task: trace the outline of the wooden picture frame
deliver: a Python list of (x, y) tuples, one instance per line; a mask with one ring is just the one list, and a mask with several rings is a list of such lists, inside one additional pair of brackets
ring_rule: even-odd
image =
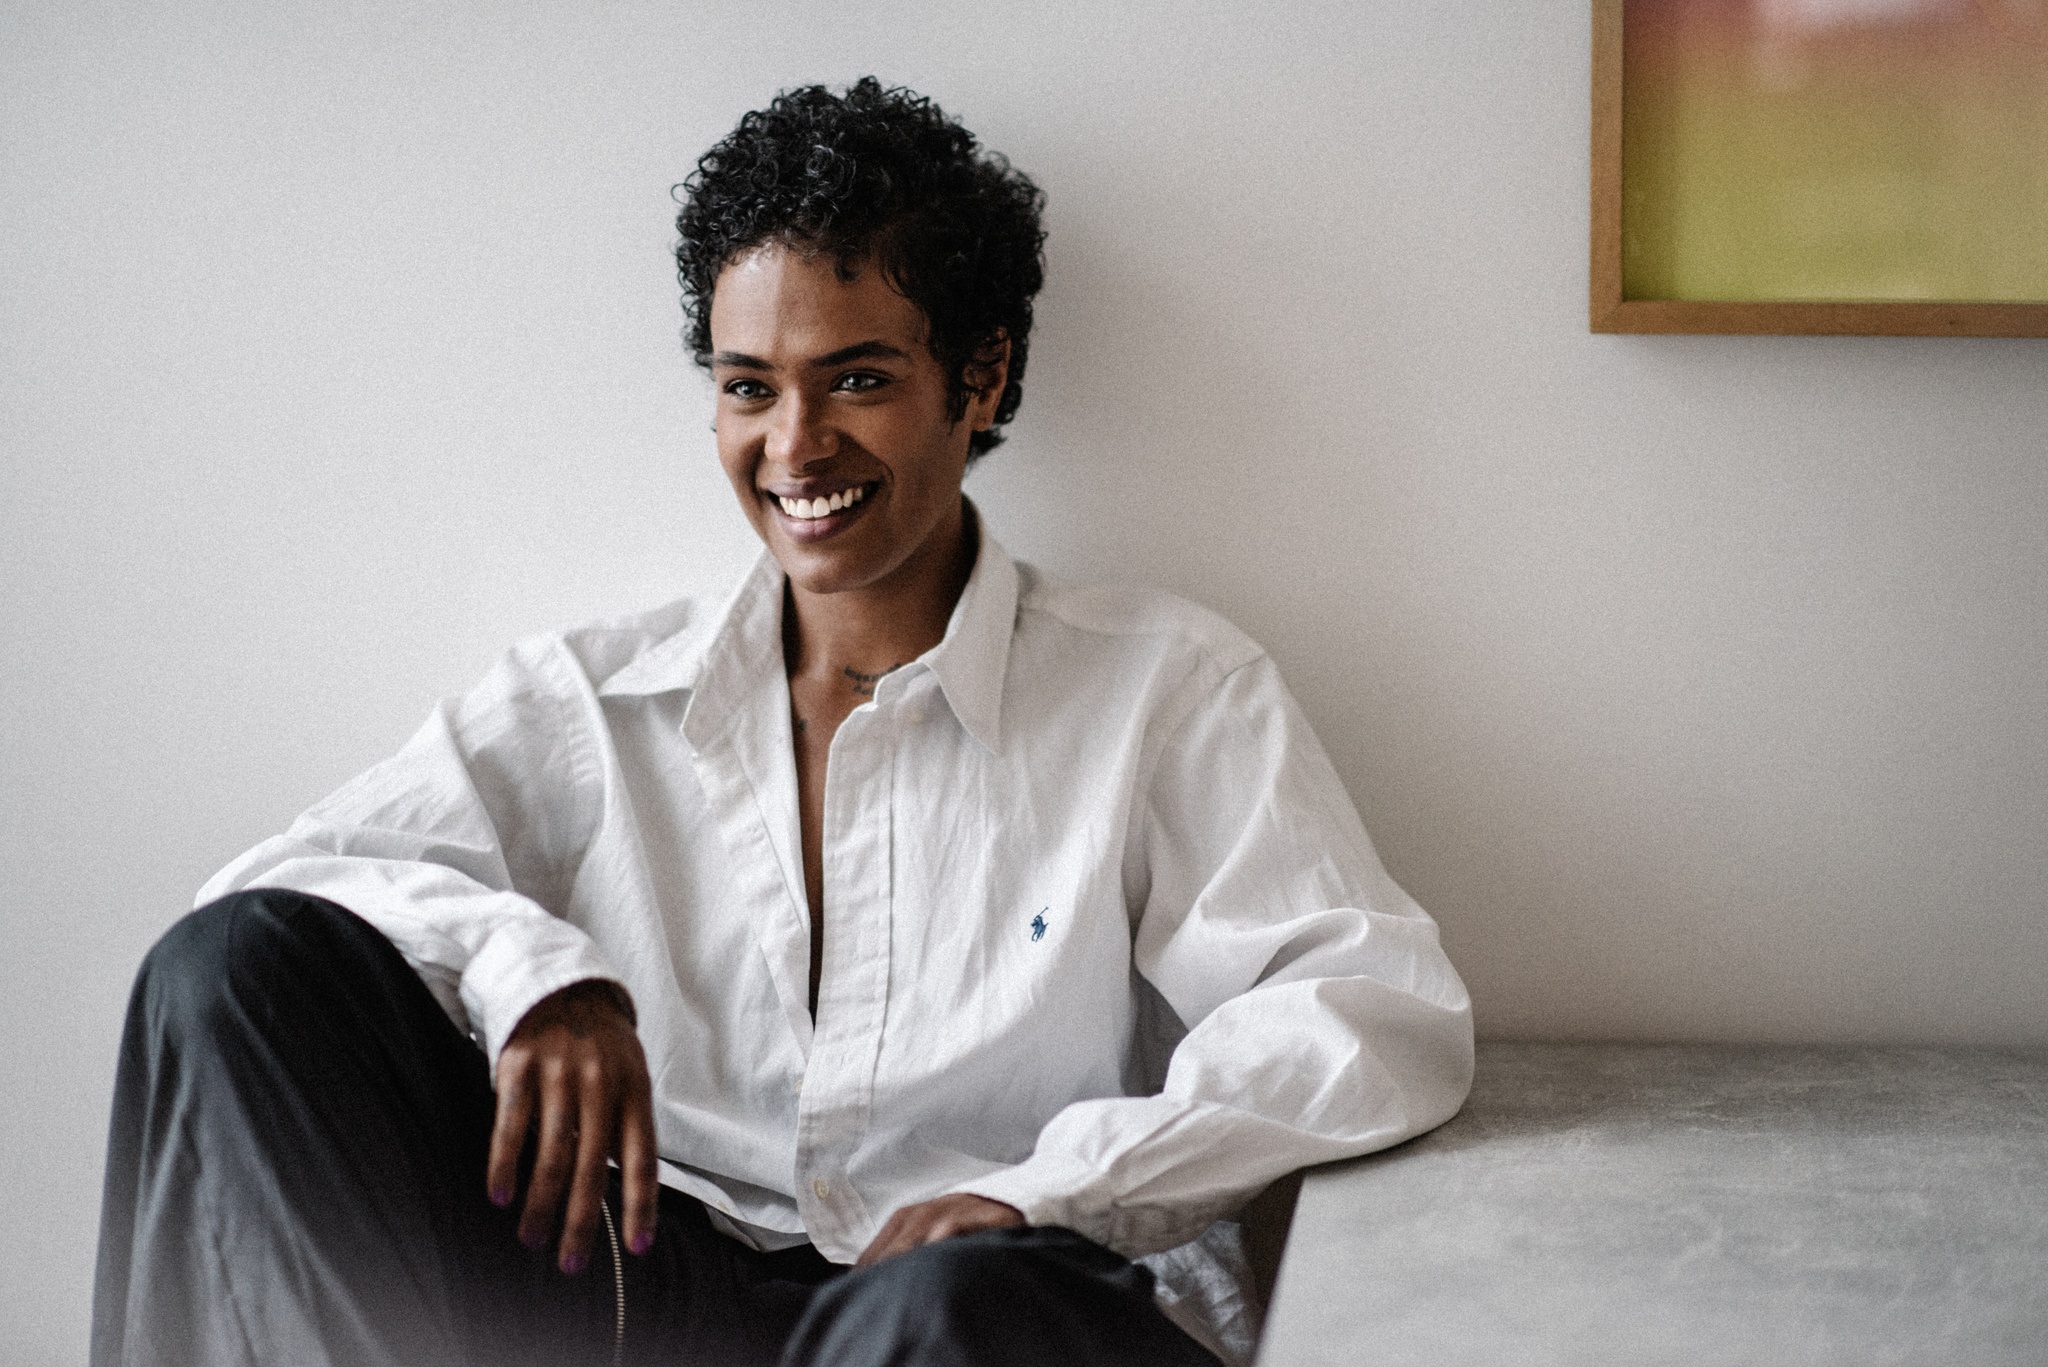
[(1596, 333), (1669, 334), (1846, 334), (1920, 336), (2048, 337), (2048, 302), (1947, 302), (1872, 300), (1760, 300), (1726, 301), (1628, 296), (1625, 292), (1623, 245), (1624, 219), (1624, 0), (1593, 0), (1592, 24), (1590, 327)]

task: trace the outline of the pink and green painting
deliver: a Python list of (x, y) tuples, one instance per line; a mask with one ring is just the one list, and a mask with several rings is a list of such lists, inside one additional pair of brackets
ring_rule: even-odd
[(1622, 266), (1625, 298), (1711, 301), (2048, 301), (2048, 0), (1624, 0)]

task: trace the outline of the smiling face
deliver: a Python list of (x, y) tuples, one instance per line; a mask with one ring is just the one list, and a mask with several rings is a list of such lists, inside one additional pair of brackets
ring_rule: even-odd
[(928, 576), (943, 584), (952, 574), (963, 525), (961, 490), (971, 432), (989, 426), (1001, 389), (1000, 365), (993, 386), (969, 394), (964, 416), (950, 416), (947, 377), (927, 346), (925, 316), (872, 266), (863, 264), (845, 279), (835, 257), (770, 244), (737, 258), (717, 276), (710, 317), (718, 453), (743, 509), (795, 588), (807, 594), (904, 590)]

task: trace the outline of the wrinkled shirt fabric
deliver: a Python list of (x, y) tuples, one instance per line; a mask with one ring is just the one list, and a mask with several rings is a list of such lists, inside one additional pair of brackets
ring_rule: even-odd
[(1473, 1068), (1470, 1002), (1429, 917), (1384, 871), (1337, 776), (1266, 653), (1218, 616), (1161, 592), (1067, 587), (1013, 561), (984, 529), (975, 568), (938, 646), (880, 679), (831, 740), (823, 809), (824, 945), (815, 1021), (808, 1004), (810, 942), (783, 637), (784, 576), (766, 554), (724, 604), (696, 599), (519, 644), (466, 697), (440, 706), (410, 743), (216, 875), (199, 902), (250, 886), (293, 888), (346, 905), (387, 935), (494, 1063), (514, 1026), (541, 998), (580, 979), (612, 979), (632, 994), (651, 1075), (663, 1182), (704, 1201), (729, 1234), (766, 1249), (809, 1240), (830, 1260), (852, 1262), (894, 1209), (956, 1191), (1010, 1203), (1032, 1223), (1067, 1226), (1155, 1268), (1162, 1308), (1229, 1360), (1245, 1360), (1258, 1324), (1229, 1215), (1267, 1183), (1300, 1167), (1384, 1148), (1440, 1124), (1462, 1104)]

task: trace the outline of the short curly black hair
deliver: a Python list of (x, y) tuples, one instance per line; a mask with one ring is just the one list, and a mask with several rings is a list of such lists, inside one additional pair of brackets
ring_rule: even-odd
[(970, 459), (995, 448), (1021, 400), (1035, 296), (1043, 284), (1042, 191), (998, 154), (980, 152), (976, 138), (928, 99), (901, 88), (885, 88), (870, 75), (836, 95), (819, 84), (782, 92), (764, 109), (746, 113), (732, 133), (707, 151), (681, 187), (676, 257), (687, 319), (686, 338), (696, 364), (709, 368), (710, 314), (716, 276), (736, 258), (766, 242), (831, 253), (847, 264), (871, 259), (928, 320), (930, 350), (948, 376), (952, 417), (964, 416), (970, 391), (969, 370), (1007, 340), (1009, 369), (991, 429), (971, 435)]

